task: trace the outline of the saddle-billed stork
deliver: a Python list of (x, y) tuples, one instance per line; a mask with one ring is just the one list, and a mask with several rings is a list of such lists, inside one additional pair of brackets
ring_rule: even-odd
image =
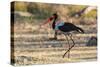
[[(69, 49), (65, 52), (65, 54), (63, 55), (63, 59), (66, 54), (66, 53), (70, 52), (70, 51), (74, 47), (75, 43), (74, 40), (72, 39), (72, 34), (70, 33), (71, 31), (76, 31), (80, 33), (84, 33), (84, 30), (82, 28), (78, 27), (71, 23), (68, 22), (59, 21), (59, 20), (57, 22), (58, 14), (57, 13), (55, 13), (42, 25), (46, 24), (53, 20), (52, 26), (53, 30), (55, 30), (54, 38), (52, 38), (56, 40), (57, 39), (57, 33), (59, 31), (62, 32), (64, 34), (68, 41), (68, 44), (69, 44)], [(73, 43), (73, 45), (71, 47), (69, 43), (69, 41), (68, 38), (66, 37), (69, 36)], [(66, 36), (66, 35), (68, 35)], [(68, 54), (68, 55), (70, 55)], [(69, 56), (68, 57), (69, 57)]]

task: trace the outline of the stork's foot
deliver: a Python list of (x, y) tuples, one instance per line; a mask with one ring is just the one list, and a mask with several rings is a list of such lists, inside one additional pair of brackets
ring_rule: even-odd
[(49, 40), (57, 40), (57, 38), (49, 38)]

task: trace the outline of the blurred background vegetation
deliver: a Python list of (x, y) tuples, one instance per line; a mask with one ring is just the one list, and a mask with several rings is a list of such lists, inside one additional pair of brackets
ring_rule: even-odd
[(74, 22), (75, 23), (81, 23), (85, 24), (82, 19), (84, 19), (86, 22), (87, 25), (87, 21), (85, 20), (89, 19), (96, 20), (97, 18), (97, 10), (95, 6), (78, 5), (68, 5), (62, 4), (64, 5), (60, 4), (48, 4), (44, 3), (46, 4), (42, 3), (38, 3), (26, 2), (14, 2), (14, 7), (10, 8), (16, 10), (14, 11), (15, 15), (14, 13), (16, 20), (21, 20), (19, 19), (23, 20), (28, 19), (25, 21), (30, 22), (34, 22), (32, 21), (34, 18), (34, 21), (38, 19), (38, 21), (40, 20), (44, 20), (50, 16), (54, 13), (57, 12), (59, 15), (59, 17), (64, 19), (64, 21), (69, 21), (71, 18)]

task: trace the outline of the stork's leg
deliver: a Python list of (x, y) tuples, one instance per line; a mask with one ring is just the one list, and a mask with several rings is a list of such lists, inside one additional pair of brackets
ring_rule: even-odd
[[(69, 35), (69, 36), (73, 43), (73, 45), (75, 45), (75, 43), (73, 39), (72, 38), (72, 34)], [(73, 47), (74, 47), (75, 46), (73, 46)]]
[(48, 38), (51, 40), (57, 40), (57, 31), (55, 31), (54, 36), (53, 38)]
[[(67, 40), (69, 48), (70, 48), (70, 45), (68, 37), (64, 34)], [(70, 58), (70, 50), (68, 53), (68, 58)]]
[(64, 53), (63, 58), (64, 58), (67, 53), (75, 46), (75, 43), (73, 39), (72, 38), (72, 34), (68, 35), (72, 41), (73, 43), (72, 47), (71, 45), (70, 48)]
[(57, 31), (55, 31), (54, 38), (56, 41), (57, 39)]

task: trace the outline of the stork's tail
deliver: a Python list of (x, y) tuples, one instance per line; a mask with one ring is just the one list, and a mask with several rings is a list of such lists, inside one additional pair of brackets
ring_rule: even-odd
[(79, 27), (75, 27), (78, 29), (75, 31), (81, 32), (79, 33), (84, 33), (84, 30), (81, 28)]

